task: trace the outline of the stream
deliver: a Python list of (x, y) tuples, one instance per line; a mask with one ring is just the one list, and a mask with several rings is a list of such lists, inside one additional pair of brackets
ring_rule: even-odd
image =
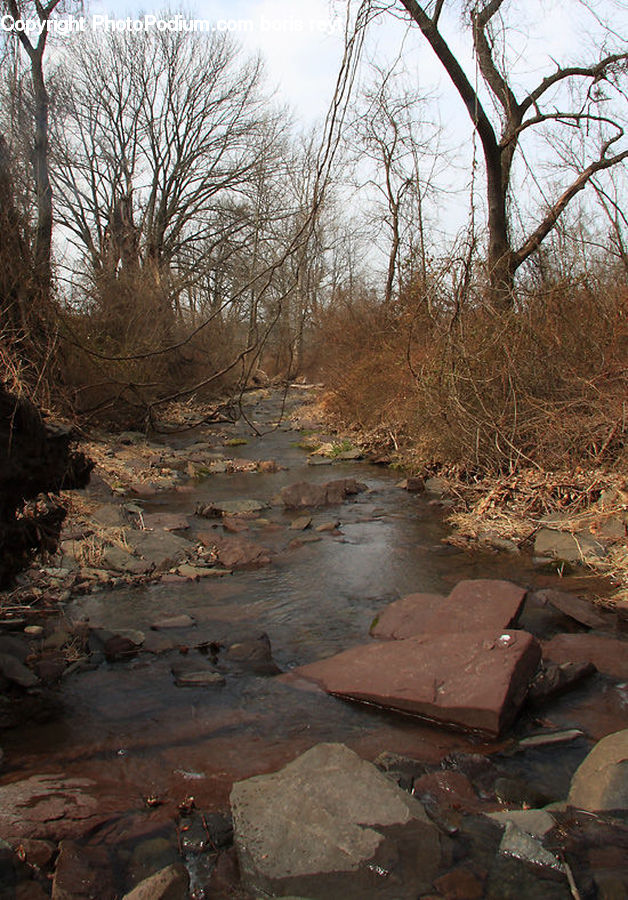
[[(284, 672), (368, 640), (369, 623), (386, 604), (413, 591), (447, 594), (461, 578), (503, 578), (532, 588), (555, 587), (580, 593), (600, 588), (600, 583), (584, 574), (565, 578), (538, 570), (529, 556), (462, 551), (446, 544), (442, 509), (425, 494), (412, 494), (397, 487), (400, 473), (362, 460), (313, 466), (297, 443), (303, 438), (281, 415), (281, 398), (274, 394), (259, 397), (246, 411), (258, 434), (246, 422), (202, 428), (168, 438), (177, 447), (201, 438), (217, 446), (236, 437), (247, 443), (223, 452), (245, 459), (276, 460), (279, 471), (213, 474), (190, 482), (186, 490), (163, 491), (141, 501), (145, 513), (179, 513), (189, 518), (189, 540), (202, 532), (224, 533), (220, 522), (194, 516), (195, 505), (241, 497), (270, 503), (281, 488), (295, 482), (356, 478), (369, 488), (341, 506), (316, 510), (307, 531), (290, 530), (297, 513), (272, 505), (248, 522), (244, 537), (272, 551), (272, 563), (262, 568), (238, 570), (231, 575), (178, 583), (160, 583), (97, 591), (70, 599), (64, 613), (72, 621), (88, 619), (91, 627), (148, 631), (158, 618), (186, 614), (195, 618), (195, 627), (168, 632), (177, 648), (161, 654), (141, 653), (131, 660), (100, 664), (64, 677), (57, 691), (58, 710), (49, 720), (12, 729), (2, 735), (2, 746), (11, 765), (11, 780), (45, 772), (93, 780), (105, 794), (112, 783), (128, 798), (128, 809), (113, 819), (98, 839), (116, 847), (117, 879), (126, 889), (144, 874), (176, 857), (181, 844), (172, 823), (177, 807), (189, 797), (205, 813), (226, 813), (232, 783), (256, 774), (274, 771), (320, 741), (342, 742), (370, 761), (386, 750), (432, 764), (453, 753), (492, 753), (509, 745), (512, 735), (493, 743), (371, 707), (344, 702), (315, 689), (306, 690), (233, 664), (224, 667), (225, 684), (215, 687), (178, 687), (171, 671), (176, 661), (214, 652), (206, 648), (269, 635), (273, 659)], [(551, 705), (551, 723), (558, 728), (581, 728), (590, 738), (531, 759), (534, 780), (564, 794), (571, 774), (597, 738), (626, 725), (626, 687), (598, 675)], [(539, 725), (533, 714), (524, 714), (514, 728), (521, 737)], [(197, 897), (203, 897), (203, 872), (195, 861), (189, 865)], [(303, 391), (290, 392), (287, 413), (301, 402)], [(317, 525), (339, 522), (337, 530), (316, 532)]]

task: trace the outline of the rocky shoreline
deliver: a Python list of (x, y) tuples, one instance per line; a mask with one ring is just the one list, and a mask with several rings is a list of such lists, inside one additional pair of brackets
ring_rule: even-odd
[[(247, 439), (216, 427), (181, 438), (148, 439), (137, 431), (91, 441), (82, 448), (97, 462), (93, 482), (86, 492), (65, 494), (69, 507), (57, 554), (23, 572), (16, 589), (3, 596), (0, 629), (1, 726), (10, 728), (27, 719), (54, 718), (72, 680), (113, 666), (141, 673), (142, 660), (161, 659), (180, 691), (222, 691), (238, 678), (269, 679), (296, 700), (318, 693), (374, 711), (468, 734), (478, 752), (444, 751), (431, 761), (380, 749), (369, 761), (342, 742), (315, 743), (281, 768), (234, 783), (229, 809), (197, 808), (193, 795), (176, 798), (156, 793), (130, 800), (120, 784), (46, 769), (23, 772), (15, 757), (0, 775), (0, 883), (22, 900), (87, 898), (250, 898), (259, 896), (432, 898), (615, 897), (626, 880), (628, 735), (612, 727), (612, 714), (598, 726), (565, 727), (564, 697), (585, 705), (625, 691), (628, 618), (621, 604), (600, 604), (556, 588), (532, 590), (502, 579), (461, 579), (448, 594), (412, 593), (381, 606), (362, 644), (283, 672), (267, 634), (249, 626), (212, 640), (186, 607), (144, 619), (138, 627), (110, 628), (67, 613), (69, 603), (80, 596), (115, 597), (131, 588), (211, 586), (232, 575), (270, 568), (316, 541), (342, 541), (346, 509), (369, 494), (366, 485), (354, 477), (329, 477), (319, 465), (354, 464), (362, 453), (342, 440), (316, 441), (302, 420), (294, 424), (303, 444), (319, 443), (308, 459), (315, 480), (286, 481), (271, 502), (237, 494), (200, 502), (195, 498), (195, 478), (277, 475), (282, 460), (234, 455)], [(396, 486), (400, 497), (415, 493), (448, 505), (444, 485), (410, 477)], [(154, 503), (161, 495), (180, 499), (180, 507), (161, 510)]]

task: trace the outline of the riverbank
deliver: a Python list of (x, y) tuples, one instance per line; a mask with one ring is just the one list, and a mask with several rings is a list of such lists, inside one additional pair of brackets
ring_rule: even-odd
[[(301, 401), (308, 391), (296, 386), (287, 397), (273, 390), (248, 396), (245, 419), (160, 436), (131, 432), (90, 437), (96, 467), (90, 487), (67, 495), (72, 504), (57, 554), (22, 573), (20, 590), (31, 592), (30, 608), (7, 618), (0, 629), (3, 698), (0, 838), (7, 841), (6, 868), (19, 884), (74, 898), (89, 884), (101, 900), (114, 900), (166, 870), (178, 884), (176, 897), (248, 898), (258, 894), (239, 870), (248, 826), (239, 818), (240, 846), (236, 852), (230, 818), (232, 785), (281, 770), (317, 746), (340, 743), (415, 796), (453, 853), (430, 862), (431, 895), (448, 897), (449, 885), (472, 870), (476, 893), (503, 884), (502, 826), (488, 826), (485, 814), (566, 800), (576, 769), (596, 743), (622, 726), (625, 709), (625, 621), (590, 604), (591, 576), (543, 571), (528, 556), (463, 549), (447, 544), (446, 500), (366, 457), (361, 449), (308, 417)], [(423, 693), (412, 698), (420, 717), (400, 714), (374, 683), (378, 704), (350, 702), (299, 679), (327, 662), (344, 666), (350, 648), (383, 647), (386, 619), (418, 593), (424, 618), (433, 612), (456, 636), (423, 642), (422, 660), (431, 675), (416, 682)], [(477, 720), (464, 672), (483, 679), (494, 648), (545, 660), (524, 702), (525, 673), (514, 663), (504, 716), (498, 692), (493, 692), (495, 729)], [(498, 615), (491, 640), (467, 643), (465, 622), (455, 624), (452, 609), (471, 614), (469, 594), (479, 587)], [(441, 644), (467, 655), (471, 668), (453, 662), (446, 671), (453, 706), (468, 711), (452, 720), (446, 697), (428, 687), (443, 681)], [(595, 842), (567, 812), (556, 823), (559, 849)], [(507, 878), (529, 878), (526, 897), (541, 897), (547, 877), (520, 861)], [(397, 899), (415, 883), (390, 859), (372, 863), (391, 873), (389, 888)], [(580, 852), (575, 876), (580, 884), (599, 872), (599, 864)], [(596, 821), (617, 847), (622, 835), (605, 816)], [(309, 755), (303, 764), (307, 783), (321, 781)], [(330, 830), (307, 846), (342, 843)], [(355, 795), (355, 776), (342, 789), (342, 807)], [(159, 895), (151, 881), (143, 887), (151, 899)], [(480, 681), (474, 696), (491, 695)], [(564, 874), (556, 896), (566, 896)], [(396, 656), (394, 641), (382, 649)], [(402, 669), (386, 664), (385, 675)]]
[(338, 443), (345, 441), (347, 447), (360, 447), (372, 459), (391, 466), (412, 479), (414, 490), (424, 490), (445, 510), (445, 519), (451, 530), (447, 541), (457, 547), (481, 548), (507, 554), (527, 553), (533, 556), (540, 569), (564, 574), (578, 572), (604, 579), (607, 585), (598, 595), (599, 602), (617, 604), (628, 610), (628, 480), (623, 473), (579, 467), (573, 470), (545, 471), (538, 467), (522, 468), (512, 475), (468, 475), (453, 466), (426, 465), (414, 448), (399, 444), (385, 428), (366, 431), (331, 414), (325, 393), (321, 392), (301, 414), (301, 420), (311, 428), (332, 429), (338, 433)]

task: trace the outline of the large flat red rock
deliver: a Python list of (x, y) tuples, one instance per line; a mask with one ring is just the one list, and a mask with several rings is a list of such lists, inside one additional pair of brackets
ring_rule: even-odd
[(370, 633), (374, 638), (400, 640), (420, 634), (430, 630), (426, 627), (432, 620), (438, 621), (438, 612), (448, 600), (443, 595), (428, 593), (413, 593), (391, 603), (378, 615), (370, 629)]
[(459, 632), (504, 629), (513, 624), (518, 614), (526, 594), (526, 589), (507, 581), (486, 579), (460, 581), (447, 598), (428, 593), (412, 594), (390, 604), (380, 615), (371, 632), (373, 637), (398, 640), (425, 633)]
[(543, 656), (557, 663), (572, 662), (591, 662), (599, 671), (620, 679), (628, 679), (628, 641), (585, 633), (571, 633), (558, 635), (543, 644)]
[(526, 694), (529, 681), (535, 671), (541, 656), (539, 643), (525, 631), (484, 630), (453, 634), (428, 634), (397, 641), (374, 642), (345, 651), (330, 658), (295, 669), (294, 674), (315, 682), (328, 693), (427, 718), (442, 724), (496, 736), (512, 721)]

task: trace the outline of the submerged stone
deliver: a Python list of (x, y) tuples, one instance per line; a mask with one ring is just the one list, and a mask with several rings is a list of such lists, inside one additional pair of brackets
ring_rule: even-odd
[(188, 900), (189, 876), (184, 864), (173, 864), (155, 873), (142, 881), (130, 892), (124, 895), (123, 900)]
[(430, 634), (392, 642), (377, 642), (347, 650), (333, 657), (298, 668), (294, 674), (315, 682), (329, 693), (424, 717), (442, 724), (479, 732), (495, 738), (512, 721), (525, 697), (529, 683), (541, 657), (540, 645), (530, 634), (518, 631), (495, 632), (486, 630), (454, 634)]
[(367, 490), (367, 486), (351, 478), (345, 478), (318, 484), (314, 484), (307, 482), (299, 482), (283, 488), (279, 496), (280, 503), (288, 509), (314, 508), (339, 504), (345, 501), (347, 497), (355, 495)]

